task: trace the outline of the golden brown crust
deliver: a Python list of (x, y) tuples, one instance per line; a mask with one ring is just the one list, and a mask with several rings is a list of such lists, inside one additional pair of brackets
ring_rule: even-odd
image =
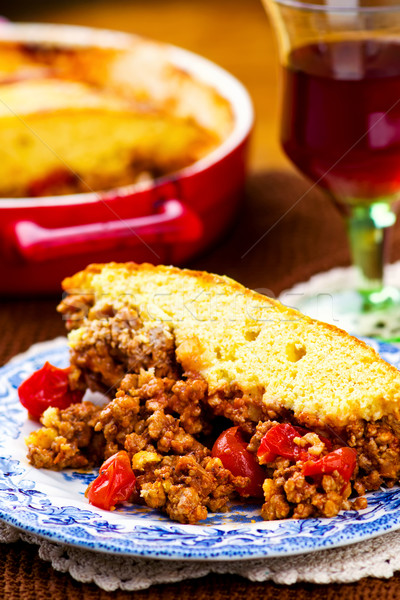
[[(89, 265), (83, 270), (69, 277), (65, 278), (62, 282), (62, 289), (68, 293), (72, 293), (76, 290), (92, 291), (91, 284), (92, 276), (101, 273), (104, 268), (124, 267), (128, 274), (139, 271), (143, 272), (147, 271), (149, 274), (163, 272), (167, 274), (172, 274), (189, 277), (199, 280), (208, 287), (219, 284), (228, 285), (232, 294), (236, 292), (245, 294), (248, 298), (255, 298), (261, 300), (279, 308), (283, 308), (288, 311), (294, 314), (299, 314), (298, 311), (284, 307), (279, 301), (260, 294), (247, 288), (236, 281), (226, 276), (222, 276), (204, 271), (177, 268), (179, 267), (160, 265), (154, 265), (150, 263), (136, 263), (132, 261), (125, 263), (93, 263)], [(341, 332), (343, 331), (331, 326), (336, 330)]]

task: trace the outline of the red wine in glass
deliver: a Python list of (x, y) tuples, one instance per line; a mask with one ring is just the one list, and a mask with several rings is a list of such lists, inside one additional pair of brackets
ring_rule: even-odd
[(347, 203), (356, 202), (371, 202), (396, 196), (400, 189), (400, 42), (385, 39), (345, 40), (309, 44), (292, 50), (284, 70), (284, 88), (282, 138), (283, 147), (290, 158), (304, 173)]

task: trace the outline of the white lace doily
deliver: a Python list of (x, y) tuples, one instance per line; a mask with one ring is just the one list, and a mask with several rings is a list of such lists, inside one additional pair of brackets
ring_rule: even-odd
[[(160, 560), (115, 556), (81, 549), (48, 541), (37, 536), (22, 532), (0, 521), (0, 543), (12, 543), (20, 540), (40, 546), (38, 551), (40, 558), (50, 562), (57, 571), (68, 572), (75, 580), (86, 583), (94, 583), (106, 591), (122, 590), (133, 591), (147, 588), (154, 584), (178, 582), (187, 579), (202, 577), (211, 573), (239, 575), (255, 582), (272, 581), (276, 583), (289, 585), (299, 582), (307, 582), (320, 584), (331, 583), (350, 583), (369, 576), (381, 578), (390, 578), (400, 567), (400, 531), (394, 531), (360, 543), (329, 550), (325, 550), (294, 556), (254, 560), (226, 561), (190, 561)], [(291, 294), (310, 293), (323, 289), (342, 288), (346, 285), (351, 286), (354, 276), (351, 269), (336, 269), (313, 277), (308, 283), (298, 285), (281, 295), (283, 301)], [(400, 262), (389, 266), (389, 278), (392, 283), (400, 281)], [(21, 359), (20, 355), (12, 360)]]

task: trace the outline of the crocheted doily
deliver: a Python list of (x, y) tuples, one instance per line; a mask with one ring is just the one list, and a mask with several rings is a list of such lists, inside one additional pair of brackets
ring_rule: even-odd
[[(5, 523), (0, 522), (0, 543), (12, 543), (20, 539), (31, 544), (37, 544), (40, 558), (50, 562), (55, 570), (69, 573), (75, 580), (86, 583), (93, 582), (106, 591), (120, 590), (133, 591), (147, 588), (154, 584), (178, 582), (187, 579), (202, 577), (210, 573), (239, 575), (252, 581), (259, 582), (270, 580), (276, 583), (289, 585), (299, 582), (307, 582), (320, 584), (331, 583), (348, 583), (357, 581), (368, 576), (383, 578), (390, 578), (400, 567), (400, 531), (391, 532), (363, 542), (334, 549), (317, 551), (301, 555), (278, 558), (232, 561), (201, 561), (161, 560), (115, 556), (82, 549), (47, 541), (35, 535), (24, 533)], [(298, 285), (281, 295), (282, 301), (299, 294), (307, 294), (324, 289), (351, 287), (354, 275), (351, 269), (335, 269), (326, 273), (315, 276), (307, 283)], [(389, 266), (389, 282), (400, 281), (400, 262)], [(388, 338), (392, 337), (393, 324), (389, 319), (384, 333)], [(379, 331), (382, 337), (382, 326)]]

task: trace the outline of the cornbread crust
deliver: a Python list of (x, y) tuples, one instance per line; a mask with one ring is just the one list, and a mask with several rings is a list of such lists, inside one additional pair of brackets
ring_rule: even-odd
[[(316, 321), (282, 305), (277, 301), (247, 289), (227, 277), (163, 266), (111, 263), (107, 265), (93, 265), (62, 282), (71, 303), (74, 294), (92, 295), (93, 306), (87, 314), (90, 321), (91, 311), (100, 311), (102, 306), (111, 304), (115, 310), (128, 306), (137, 310), (142, 320), (166, 324), (175, 337), (176, 357), (184, 372), (195, 374), (207, 382), (210, 397), (226, 397), (246, 396), (247, 414), (254, 408), (254, 421), (258, 420), (261, 413), (287, 410), (292, 411), (296, 420), (309, 426), (329, 426), (339, 430), (360, 420), (377, 421), (389, 415), (397, 421), (400, 416), (400, 373), (363, 342), (332, 326)], [(69, 342), (72, 350), (85, 341), (87, 330), (83, 321), (80, 326), (69, 333)]]

